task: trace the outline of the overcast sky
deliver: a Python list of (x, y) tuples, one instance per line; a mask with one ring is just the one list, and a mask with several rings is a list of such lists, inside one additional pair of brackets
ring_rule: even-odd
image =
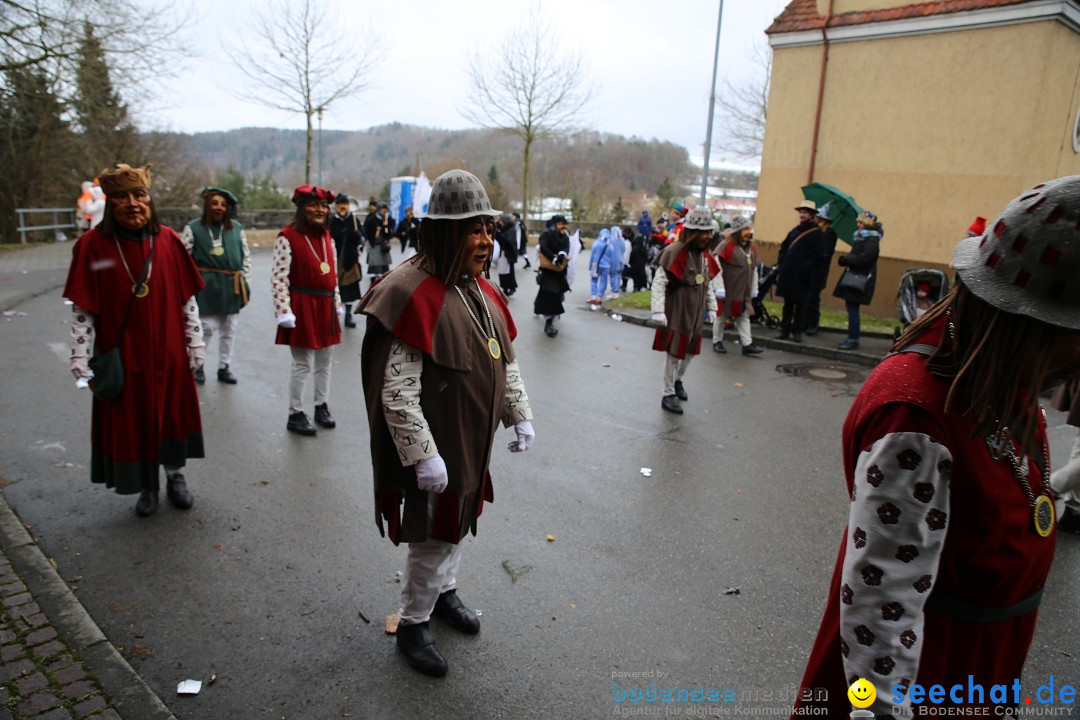
[[(584, 125), (599, 131), (672, 141), (686, 147), (692, 156), (700, 156), (705, 134), (719, 0), (542, 0), (542, 13), (560, 29), (565, 45), (580, 47), (599, 92), (582, 119)], [(494, 42), (528, 16), (529, 4), (518, 0), (323, 0), (319, 5), (339, 14), (341, 42), (361, 47), (374, 35), (382, 36), (383, 59), (372, 79), (373, 87), (354, 98), (341, 100), (324, 117), (323, 128), (353, 130), (394, 122), (454, 129), (472, 127), (459, 111), (469, 95), (467, 55), (484, 36)], [(243, 81), (222, 48), (243, 33), (252, 12), (263, 5), (256, 0), (191, 0), (194, 18), (184, 32), (184, 44), (195, 53), (178, 76), (159, 81), (158, 104), (166, 109), (158, 128), (186, 132), (233, 129), (248, 126), (304, 128), (304, 116), (270, 110), (238, 99), (229, 92)], [(718, 86), (726, 79), (738, 81), (759, 71), (747, 56), (788, 0), (725, 0)], [(724, 159), (724, 153), (714, 150), (714, 160)]]

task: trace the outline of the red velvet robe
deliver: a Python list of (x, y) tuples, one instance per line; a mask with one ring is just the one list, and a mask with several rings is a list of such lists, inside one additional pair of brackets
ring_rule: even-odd
[[(296, 327), (292, 329), (277, 327), (276, 343), (300, 348), (319, 349), (340, 344), (341, 330), (335, 305), (334, 292), (337, 288), (336, 258), (332, 239), (328, 230), (322, 230), (320, 237), (312, 239), (310, 245), (306, 236), (291, 227), (284, 227), (280, 233), (290, 242), (292, 260), (289, 271), (291, 312), (296, 316)], [(329, 264), (329, 272), (321, 273), (320, 264), (323, 260)], [(297, 291), (297, 288), (325, 293), (320, 295)]]
[(113, 349), (129, 302), (133, 303), (121, 349), (125, 378), (122, 394), (112, 401), (93, 399), (91, 479), (124, 494), (159, 487), (159, 465), (184, 466), (187, 458), (204, 458), (200, 411), (194, 380), (189, 368), (183, 307), (205, 284), (178, 235), (166, 227), (154, 239), (153, 262), (148, 281), (149, 295), (136, 299), (131, 291), (132, 283), (118, 254), (117, 241), (133, 276), (138, 277), (151, 246), (149, 239), (138, 242), (90, 230), (76, 242), (63, 296), (95, 316), (95, 354)]
[[(843, 427), (843, 449), (848, 493), (853, 489), (855, 465), (862, 449), (890, 432), (924, 432), (943, 444), (952, 456), (947, 533), (936, 577), (926, 579), (927, 597), (940, 593), (979, 607), (1009, 607), (1040, 591), (1044, 585), (1054, 556), (1056, 532), (1043, 539), (1034, 532), (1030, 503), (1006, 460), (993, 462), (984, 437), (971, 437), (972, 423), (954, 411), (946, 416), (942, 411), (949, 384), (928, 371), (925, 356), (909, 352), (884, 360), (866, 381)], [(919, 669), (915, 679), (872, 674), (866, 678), (876, 686), (879, 697), (893, 695), (893, 685), (917, 683), (927, 688), (938, 683), (948, 689), (957, 683), (967, 687), (969, 674), (987, 690), (983, 705), (990, 705), (989, 688), (995, 684), (1009, 685), (1020, 676), (1036, 625), (1038, 610), (994, 622), (975, 622), (939, 611), (930, 600), (926, 606)], [(840, 638), (841, 575), (847, 542), (840, 546), (824, 616), (800, 687), (828, 689), (829, 718), (844, 718), (851, 712), (846, 690), (856, 678), (844, 678)], [(1033, 492), (1053, 495), (1032, 461), (1027, 479)], [(913, 426), (906, 408), (915, 408), (945, 432)], [(934, 345), (941, 342), (941, 324), (922, 335), (919, 342)], [(1045, 424), (1040, 414), (1036, 437), (1040, 446), (1046, 437)], [(821, 706), (809, 701), (807, 707)]]

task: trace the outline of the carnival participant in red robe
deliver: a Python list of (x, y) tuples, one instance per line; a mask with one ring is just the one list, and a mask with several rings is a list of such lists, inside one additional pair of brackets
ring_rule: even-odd
[[(192, 370), (201, 366), (205, 350), (195, 297), (205, 284), (176, 232), (160, 224), (150, 193), (150, 166), (135, 168), (122, 164), (101, 173), (99, 181), (109, 203), (103, 221), (76, 241), (64, 294), (73, 304), (71, 368), (74, 375), (93, 389), (91, 479), (124, 494), (141, 493), (135, 508), (140, 517), (153, 514), (158, 507), (159, 466), (165, 466), (168, 498), (178, 509), (191, 509), (193, 500), (182, 472), (188, 458), (204, 458), (200, 413)], [(120, 365), (100, 364), (91, 356), (103, 356), (116, 348)], [(92, 377), (91, 367), (98, 367), (98, 377)]]
[[(1049, 454), (1039, 394), (1080, 369), (1080, 175), (1039, 184), (1011, 202), (981, 235), (961, 240), (952, 258), (959, 278), (954, 290), (913, 323), (866, 381), (844, 424), (842, 449), (850, 510), (822, 621), (801, 686), (807, 690), (791, 717), (821, 714), (836, 719), (850, 714), (846, 689), (860, 677), (877, 687), (876, 701), (867, 709), (877, 717), (909, 716), (924, 708), (943, 715), (956, 706), (986, 708), (985, 714), (1009, 714), (1021, 698), (991, 693), (993, 686), (1011, 687), (1020, 677), (1035, 630), (1039, 604), (1054, 555), (1057, 511), (1049, 479)], [(927, 689), (943, 686), (945, 697), (927, 704)]]

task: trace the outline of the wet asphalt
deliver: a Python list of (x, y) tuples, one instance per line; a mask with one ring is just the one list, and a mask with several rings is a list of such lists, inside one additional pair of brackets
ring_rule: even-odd
[[(663, 356), (651, 350), (652, 331), (582, 309), (587, 295), (579, 278), (556, 339), (547, 339), (532, 312), (532, 275), (518, 269), (520, 289), (510, 302), (520, 333), (515, 345), (535, 415), (536, 445), (524, 455), (505, 451), (513, 431), (499, 431), (492, 467), (496, 502), (484, 508), (477, 537), (466, 540), (458, 595), (481, 613), (481, 635), (464, 637), (433, 620), (435, 637), (451, 668), (446, 679), (426, 679), (407, 668), (382, 626), (395, 610), (405, 551), (380, 538), (374, 523), (367, 427), (358, 366), (363, 327), (347, 331), (334, 356), (331, 407), (339, 426), (309, 439), (285, 433), (289, 350), (273, 345), (274, 321), (269, 295), (269, 254), (256, 255), (253, 303), (243, 312), (233, 367), (240, 384), (228, 387), (215, 381), (216, 339), (208, 351), (208, 382), (200, 391), (208, 459), (190, 461), (186, 474), (197, 504), (186, 514), (166, 505), (150, 520), (133, 515), (134, 496), (119, 496), (88, 482), (90, 397), (75, 387), (67, 368), (68, 311), (56, 290), (19, 306), (27, 315), (0, 322), (0, 357), (3, 361), (0, 473), (4, 494), (101, 628), (179, 718), (431, 718), (610, 717), (628, 706), (612, 701), (620, 690), (641, 686), (732, 689), (736, 703), (677, 703), (671, 713), (691, 718), (741, 707), (789, 707), (818, 625), (847, 507), (841, 472), (840, 430), (859, 382), (809, 380), (777, 371), (778, 365), (813, 363), (813, 358), (771, 351), (757, 358), (703, 352), (688, 368), (686, 414), (671, 415), (659, 409)], [(1024, 679), (1080, 683), (1080, 537), (1062, 537)], [(1053, 456), (1066, 458), (1076, 432), (1049, 412)], [(217, 678), (195, 698), (175, 695), (179, 680)]]

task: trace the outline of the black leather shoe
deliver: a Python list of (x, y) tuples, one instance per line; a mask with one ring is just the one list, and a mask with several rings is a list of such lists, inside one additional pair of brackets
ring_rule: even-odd
[(351, 310), (347, 309), (345, 314), (344, 323), (345, 327), (350, 328), (355, 328), (357, 325), (353, 318), (353, 314)]
[(837, 345), (837, 348), (843, 350), (850, 350), (859, 348), (859, 340), (847, 339)]
[(793, 332), (790, 338), (792, 342), (799, 343), (803, 343), (803, 337), (801, 332)]
[(197, 384), (202, 385), (205, 383), (205, 376), (204, 367), (200, 365), (194, 372), (194, 378)]
[(480, 622), (475, 613), (466, 607), (456, 595), (456, 590), (449, 590), (439, 596), (432, 612), (432, 616), (439, 618), (458, 631), (468, 634), (477, 634), (480, 630)]
[(763, 349), (755, 345), (751, 344), (742, 347), (742, 353), (744, 356), (757, 355), (763, 353)]
[(684, 402), (688, 400), (688, 396), (684, 388), (683, 384), (681, 380), (676, 380), (674, 384), (675, 394), (679, 401), (684, 401)]
[(661, 407), (666, 411), (678, 414), (683, 414), (683, 410), (676, 396), (674, 395), (667, 395), (662, 398)]
[(545, 325), (544, 331), (547, 336), (553, 338), (558, 334), (558, 329), (554, 325), (553, 321), (548, 321)]
[(182, 473), (175, 473), (177, 474), (167, 476), (167, 484), (166, 493), (169, 500), (174, 507), (183, 510), (189, 510), (193, 505), (193, 497), (186, 485), (186, 481)]
[(228, 384), (237, 384), (237, 379), (228, 366), (218, 369), (217, 376), (218, 381)]
[(819, 327), (812, 327), (805, 330), (805, 335), (810, 336), (816, 336), (819, 332)]
[(718, 341), (713, 343), (713, 349), (716, 353), (725, 354), (727, 352), (722, 341)]
[(159, 494), (157, 490), (143, 490), (140, 494), (135, 506), (135, 512), (140, 517), (147, 517), (155, 513), (159, 504)]
[(790, 332), (786, 330), (782, 330), (776, 337), (776, 339), (781, 340), (789, 340), (791, 337)]
[(327, 402), (316, 406), (314, 415), (315, 423), (323, 428), (332, 429), (336, 427), (336, 423), (333, 418), (328, 408)]
[(301, 412), (291, 414), (288, 419), (287, 426), (287, 430), (305, 436), (313, 436), (317, 434), (317, 430), (309, 421), (305, 413)]
[(448, 672), (448, 665), (436, 646), (430, 631), (430, 622), (425, 622), (413, 625), (399, 624), (396, 635), (396, 643), (410, 667), (419, 672), (434, 677), (442, 677)]

